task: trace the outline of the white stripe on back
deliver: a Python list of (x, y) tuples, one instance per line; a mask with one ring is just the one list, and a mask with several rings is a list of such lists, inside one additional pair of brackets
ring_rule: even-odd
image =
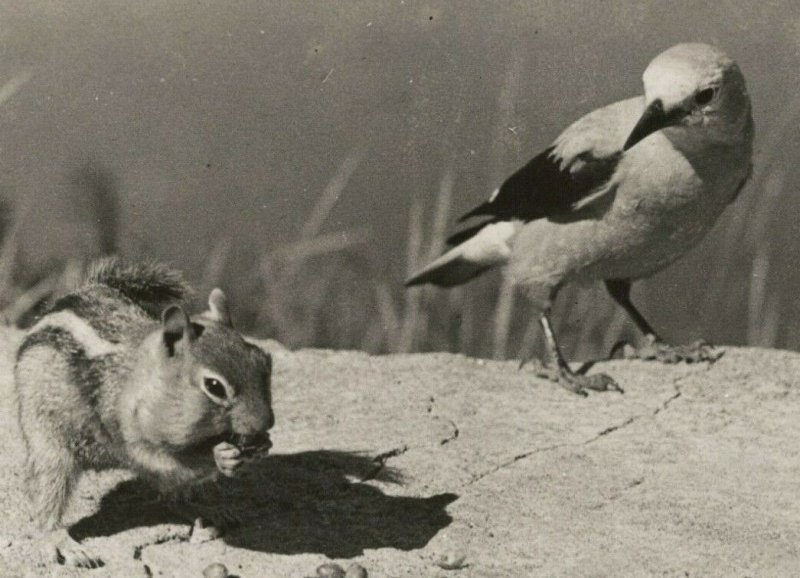
[(70, 311), (60, 311), (46, 316), (32, 327), (29, 335), (47, 327), (55, 327), (68, 331), (84, 349), (88, 357), (95, 357), (117, 352), (123, 349), (122, 345), (112, 343), (102, 338), (88, 322)]

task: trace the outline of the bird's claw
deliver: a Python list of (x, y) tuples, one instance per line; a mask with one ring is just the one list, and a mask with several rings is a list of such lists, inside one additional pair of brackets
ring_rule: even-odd
[(623, 356), (625, 356), (625, 351), (631, 347), (630, 343), (625, 340), (619, 340), (613, 345), (608, 354), (607, 359), (609, 360), (613, 359), (618, 352), (623, 351)]
[(622, 347), (624, 359), (638, 359), (673, 364), (682, 362), (691, 363), (698, 363), (705, 362), (712, 364), (724, 355), (724, 350), (717, 349), (706, 341), (700, 340), (688, 345), (670, 345), (652, 336), (647, 336), (647, 343), (638, 349), (626, 344)]
[(589, 375), (577, 374), (566, 368), (544, 367), (537, 371), (537, 375), (558, 383), (568, 390), (578, 395), (587, 396), (587, 390), (602, 392), (607, 391), (616, 391), (620, 393), (624, 393), (624, 391), (613, 378), (606, 374), (602, 373), (597, 373)]
[(590, 375), (575, 375), (573, 376), (581, 379), (579, 381), (584, 389), (589, 389), (595, 391), (615, 391), (619, 393), (624, 393), (624, 391), (614, 379), (608, 375), (603, 373), (597, 373)]

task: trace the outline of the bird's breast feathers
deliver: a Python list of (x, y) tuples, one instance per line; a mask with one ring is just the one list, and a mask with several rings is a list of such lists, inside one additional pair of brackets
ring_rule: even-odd
[(715, 218), (735, 196), (743, 181), (749, 173), (749, 159), (737, 150), (730, 148), (701, 156), (696, 156), (677, 149), (665, 134), (655, 133), (625, 153), (618, 166), (613, 179), (618, 183), (614, 208), (653, 213), (656, 219), (659, 213), (666, 214), (673, 210), (681, 211), (692, 206), (703, 209), (706, 217)]

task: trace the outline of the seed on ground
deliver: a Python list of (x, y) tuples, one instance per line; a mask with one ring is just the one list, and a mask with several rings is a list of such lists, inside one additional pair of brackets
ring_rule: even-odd
[(366, 569), (358, 563), (353, 563), (348, 566), (346, 571), (345, 578), (368, 578), (368, 574)]
[(450, 570), (455, 570), (464, 568), (466, 565), (466, 555), (456, 550), (451, 550), (442, 554), (439, 558), (434, 561), (434, 564), (443, 569)]
[(345, 572), (343, 568), (337, 564), (325, 563), (316, 568), (316, 572), (318, 577), (323, 578), (345, 578)]
[(228, 578), (229, 574), (226, 566), (220, 563), (213, 563), (206, 567), (203, 571), (203, 578)]

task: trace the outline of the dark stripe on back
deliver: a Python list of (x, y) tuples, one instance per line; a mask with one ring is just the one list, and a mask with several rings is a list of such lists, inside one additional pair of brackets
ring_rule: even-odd
[(77, 344), (77, 342), (68, 331), (57, 327), (47, 327), (26, 336), (18, 349), (16, 358), (17, 362), (27, 350), (40, 345), (48, 346), (61, 352), (63, 344)]
[(156, 320), (151, 314), (117, 290), (103, 285), (93, 285), (78, 292), (70, 294), (61, 298), (54, 303), (48, 314), (63, 311), (70, 311), (90, 325), (98, 334), (102, 338), (113, 343), (119, 343), (126, 334), (130, 324), (136, 317), (140, 322), (143, 317)]

